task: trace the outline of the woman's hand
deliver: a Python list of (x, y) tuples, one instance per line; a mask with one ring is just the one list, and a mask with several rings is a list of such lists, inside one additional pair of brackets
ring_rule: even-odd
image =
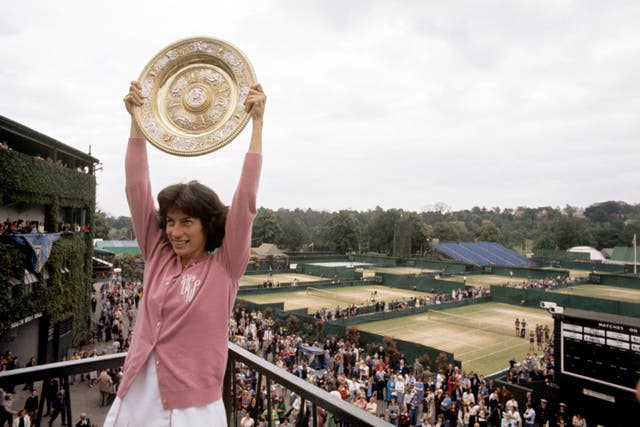
[(143, 97), (141, 89), (141, 85), (136, 81), (131, 81), (129, 92), (124, 98), (124, 101), (126, 109), (130, 115), (133, 115), (133, 110), (134, 106), (141, 106), (143, 103)]
[(256, 84), (251, 86), (249, 93), (245, 101), (245, 111), (250, 114), (254, 122), (263, 120), (264, 113), (266, 101), (266, 96), (260, 84)]

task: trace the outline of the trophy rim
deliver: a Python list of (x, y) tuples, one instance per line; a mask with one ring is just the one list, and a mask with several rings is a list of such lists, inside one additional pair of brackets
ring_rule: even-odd
[[(146, 139), (157, 148), (169, 154), (183, 157), (200, 156), (220, 149), (227, 145), (239, 135), (249, 122), (251, 116), (244, 111), (244, 101), (251, 85), (257, 82), (255, 72), (249, 59), (239, 48), (223, 39), (209, 36), (196, 36), (182, 39), (170, 44), (157, 53), (144, 67), (138, 80), (143, 87), (143, 105), (135, 107), (133, 117)], [(203, 130), (197, 131), (188, 130), (180, 127), (168, 117), (164, 108), (169, 101), (167, 84), (191, 67), (196, 68), (200, 67), (212, 69), (220, 73), (229, 85), (230, 97), (230, 107), (224, 111), (223, 120)]]

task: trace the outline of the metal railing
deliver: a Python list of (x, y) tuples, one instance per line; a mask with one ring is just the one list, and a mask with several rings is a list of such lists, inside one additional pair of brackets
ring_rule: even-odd
[(17, 385), (24, 384), (33, 383), (37, 381), (42, 381), (42, 388), (40, 394), (39, 405), (34, 426), (39, 427), (41, 421), (45, 400), (45, 394), (48, 380), (54, 378), (60, 378), (63, 382), (59, 385), (65, 389), (65, 404), (66, 418), (71, 425), (72, 415), (71, 398), (69, 376), (94, 371), (122, 367), (127, 353), (118, 353), (109, 355), (92, 357), (78, 360), (51, 363), (27, 368), (22, 368), (0, 372), (0, 385), (3, 389), (12, 388)]
[[(225, 406), (227, 410), (228, 425), (237, 426), (239, 422), (238, 417), (240, 413), (239, 403), (237, 397), (235, 374), (238, 366), (242, 364), (254, 370), (258, 375), (255, 388), (260, 389), (260, 384), (265, 383), (267, 392), (267, 414), (271, 415), (273, 407), (271, 388), (272, 381), (281, 385), (286, 389), (295, 393), (301, 398), (300, 410), (294, 425), (302, 427), (304, 418), (312, 419), (312, 426), (318, 426), (318, 407), (322, 408), (337, 420), (341, 420), (343, 425), (388, 427), (389, 424), (377, 417), (355, 406), (336, 397), (314, 385), (270, 363), (233, 343), (229, 343), (229, 355), (225, 377), (224, 392)], [(271, 416), (267, 416), (268, 425), (272, 426)], [(310, 415), (306, 412), (310, 410)]]
[[(238, 426), (241, 409), (237, 396), (236, 371), (242, 365), (255, 371), (257, 376), (256, 387), (258, 392), (261, 384), (266, 384), (266, 389), (270, 391), (272, 383), (278, 384), (300, 396), (302, 402), (295, 425), (301, 425), (306, 416), (313, 421), (313, 426), (318, 426), (317, 413), (320, 406), (337, 420), (342, 420), (343, 425), (388, 427), (389, 424), (359, 408), (342, 400), (240, 347), (233, 343), (229, 343), (227, 370), (225, 376), (223, 395), (229, 426)], [(127, 353), (118, 353), (109, 355), (92, 357), (78, 360), (59, 362), (0, 372), (0, 387), (6, 389), (21, 384), (42, 381), (38, 410), (34, 426), (40, 426), (44, 405), (47, 379), (62, 378), (61, 387), (65, 389), (66, 416), (69, 423), (73, 420), (69, 376), (94, 371), (122, 367)], [(267, 393), (267, 413), (271, 414), (273, 406), (271, 393)], [(272, 425), (271, 417), (268, 417), (268, 426)]]

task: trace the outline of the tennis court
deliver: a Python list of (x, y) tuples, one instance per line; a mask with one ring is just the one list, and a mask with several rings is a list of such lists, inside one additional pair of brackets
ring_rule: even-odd
[[(511, 278), (505, 276), (485, 274), (475, 274), (466, 276), (466, 286), (487, 287), (491, 285), (503, 285), (509, 283), (514, 284), (521, 283), (524, 279), (515, 277)], [(447, 276), (442, 278), (442, 280), (463, 284), (465, 276), (459, 275), (455, 275), (453, 276)]]
[(304, 274), (290, 273), (273, 273), (270, 277), (269, 274), (249, 275), (245, 275), (241, 277), (239, 285), (241, 286), (258, 285), (262, 285), (265, 281), (270, 280), (273, 282), (280, 282), (281, 284), (293, 282), (295, 278), (299, 282), (305, 282), (326, 280), (326, 278)]
[(434, 295), (428, 293), (394, 288), (377, 285), (368, 285), (366, 286), (354, 286), (335, 288), (312, 289), (307, 290), (303, 289), (289, 292), (265, 293), (257, 295), (243, 295), (241, 298), (251, 302), (262, 304), (284, 302), (284, 310), (307, 308), (311, 314), (323, 308), (333, 309), (337, 306), (344, 307), (353, 304), (359, 305), (369, 301), (375, 290), (376, 294), (376, 300), (388, 302), (397, 301), (415, 296), (425, 297)]
[(359, 324), (358, 329), (407, 341), (421, 344), (454, 353), (455, 358), (461, 361), (463, 369), (467, 372), (472, 371), (486, 375), (502, 370), (513, 356), (519, 363), (529, 352), (528, 331), (526, 339), (515, 336), (514, 322), (516, 318), (520, 319), (525, 318), (528, 324), (527, 331), (531, 330), (536, 324), (547, 325), (553, 331), (553, 320), (550, 314), (541, 309), (516, 306), (502, 303), (489, 302), (476, 304), (440, 311), (435, 311), (393, 319)]
[(582, 270), (570, 269), (568, 270), (570, 278), (588, 278), (592, 271), (588, 270)]
[(548, 292), (560, 293), (565, 294), (581, 296), (620, 301), (640, 302), (640, 290), (604, 285), (584, 284), (586, 285), (577, 285), (560, 289), (550, 289)]
[(441, 271), (440, 270), (421, 268), (401, 266), (397, 267), (385, 267), (373, 266), (371, 267), (366, 267), (365, 271), (374, 273), (377, 272), (389, 274), (406, 275), (416, 275), (424, 273)]

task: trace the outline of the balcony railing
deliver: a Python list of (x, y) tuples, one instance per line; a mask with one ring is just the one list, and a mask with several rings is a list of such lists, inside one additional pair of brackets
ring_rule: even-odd
[[(262, 384), (266, 385), (266, 390), (271, 390), (271, 385), (275, 383), (300, 396), (302, 401), (295, 425), (301, 425), (306, 415), (312, 420), (313, 426), (318, 426), (317, 410), (320, 406), (337, 420), (342, 420), (344, 425), (389, 427), (388, 423), (360, 409), (297, 377), (232, 343), (229, 343), (229, 354), (223, 394), (229, 427), (240, 425), (241, 410), (236, 391), (236, 373), (239, 367), (243, 365), (255, 371), (257, 377), (256, 382), (257, 394)], [(44, 407), (45, 381), (51, 378), (62, 378), (62, 386), (65, 391), (67, 421), (73, 420), (69, 376), (123, 366), (126, 353), (116, 354), (93, 357), (79, 360), (60, 362), (0, 372), (0, 387), (9, 388), (17, 385), (39, 381), (44, 382), (40, 393), (39, 408), (34, 425), (39, 427)], [(270, 414), (275, 404), (272, 400), (272, 394), (267, 392), (266, 412)], [(271, 417), (267, 417), (268, 425), (272, 425)], [(310, 414), (305, 413), (310, 410)]]

